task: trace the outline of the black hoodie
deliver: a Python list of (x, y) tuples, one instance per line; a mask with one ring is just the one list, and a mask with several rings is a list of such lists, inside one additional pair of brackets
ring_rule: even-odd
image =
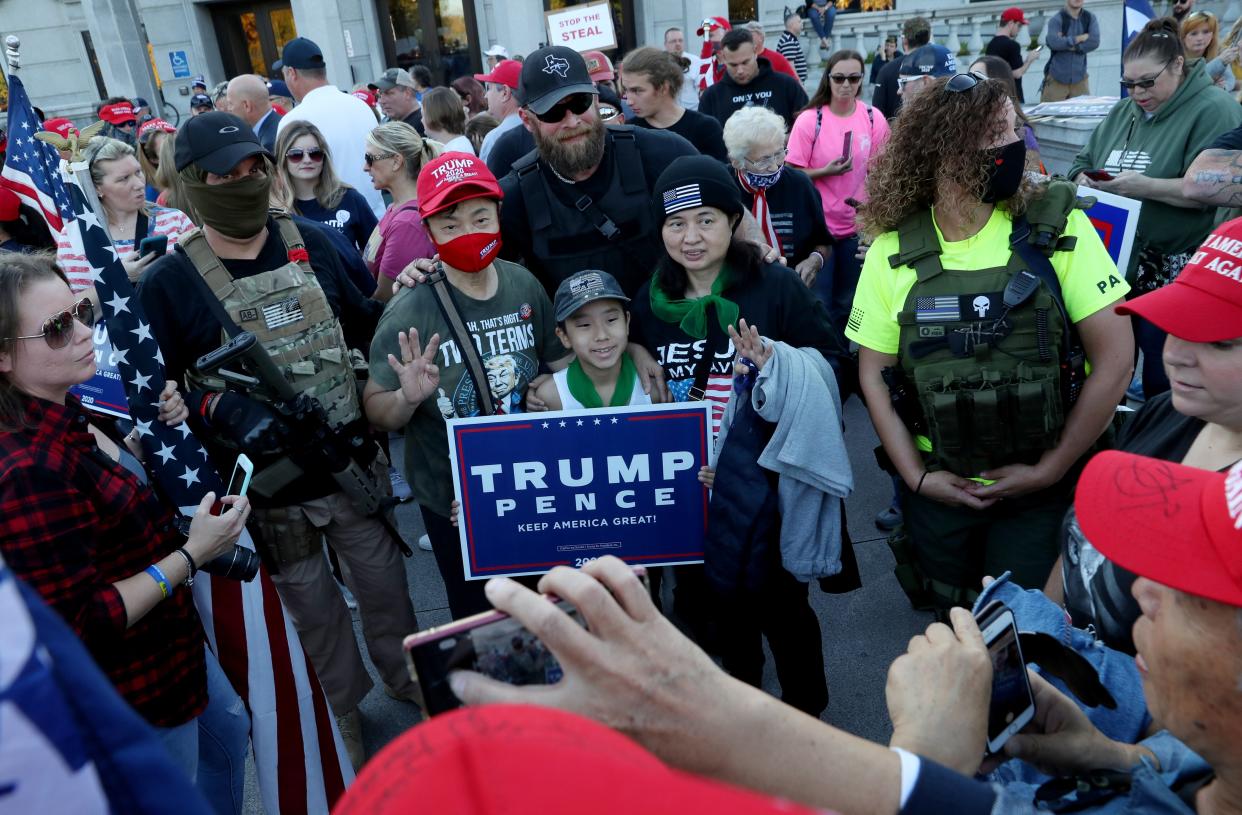
[(796, 114), (808, 104), (808, 97), (801, 84), (787, 75), (773, 71), (769, 59), (758, 57), (758, 74), (746, 85), (737, 84), (726, 71), (724, 77), (706, 90), (700, 98), (699, 112), (716, 118), (722, 126), (734, 112), (744, 107), (759, 105), (769, 108), (784, 118), (788, 129), (792, 127)]

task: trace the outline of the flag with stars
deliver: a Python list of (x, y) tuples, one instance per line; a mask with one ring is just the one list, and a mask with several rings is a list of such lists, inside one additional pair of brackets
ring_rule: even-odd
[(0, 183), (17, 194), (21, 201), (39, 211), (55, 235), (61, 231), (64, 223), (73, 217), (69, 197), (59, 171), (60, 156), (54, 146), (34, 138), (34, 133), (42, 129), (42, 122), (38, 119), (19, 76), (9, 75), (8, 142), (4, 166), (0, 174)]
[[(244, 583), (199, 572), (193, 590), (208, 641), (237, 692), (247, 702), (252, 722), (251, 737), (261, 795), (267, 813), (327, 813), (354, 775), (324, 694), (266, 571), (261, 569), (257, 579)], [(79, 184), (91, 184), (84, 164), (74, 164), (67, 191), (81, 232), (84, 254), (107, 324), (117, 368), (124, 383), (130, 416), (141, 439), (148, 467), (165, 494), (190, 516), (208, 490), (221, 495), (226, 487), (186, 422), (170, 428), (158, 419), (159, 395), (165, 381), (164, 361), (118, 254)], [(238, 543), (253, 549), (248, 533)]]

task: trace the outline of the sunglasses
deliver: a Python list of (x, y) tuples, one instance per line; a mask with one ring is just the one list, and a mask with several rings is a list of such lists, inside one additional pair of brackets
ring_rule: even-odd
[(1171, 64), (1172, 60), (1164, 65), (1156, 74), (1151, 77), (1139, 80), (1128, 80), (1122, 77), (1120, 84), (1128, 91), (1136, 88), (1147, 89), (1151, 89), (1154, 85), (1160, 76)]
[(287, 151), (285, 155), (287, 159), (296, 162), (302, 161), (303, 157), (309, 158), (313, 162), (321, 162), (324, 157), (324, 151), (320, 148), (312, 148), (308, 149), (296, 148), (292, 148)]
[(19, 340), (43, 338), (51, 349), (58, 350), (65, 348), (71, 341), (74, 331), (74, 320), (80, 322), (88, 328), (93, 328), (95, 324), (94, 308), (90, 298), (84, 298), (69, 309), (47, 319), (44, 323), (41, 332), (37, 334), (4, 338), (8, 340)]
[(860, 72), (857, 74), (831, 74), (830, 79), (837, 84), (850, 84), (857, 85), (861, 83), (863, 76)]
[(369, 153), (364, 154), (364, 159), (365, 165), (369, 167), (375, 163), (375, 162), (396, 156), (398, 154), (390, 152), (378, 155), (373, 155)]
[(559, 123), (564, 119), (567, 113), (571, 112), (576, 115), (582, 115), (591, 107), (595, 100), (595, 94), (585, 92), (572, 94), (566, 97), (542, 114), (535, 114), (539, 121), (549, 124)]
[(963, 73), (954, 75), (946, 84), (944, 88), (944, 93), (965, 93), (970, 91), (988, 78), (974, 72), (969, 73)]

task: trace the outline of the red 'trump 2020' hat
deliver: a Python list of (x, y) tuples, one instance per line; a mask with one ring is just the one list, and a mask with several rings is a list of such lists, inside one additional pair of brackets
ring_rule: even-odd
[(417, 190), (420, 216), (424, 218), (468, 199), (484, 197), (500, 199), (504, 196), (499, 183), (483, 161), (475, 156), (467, 153), (449, 152), (438, 157), (424, 166), (420, 172), (417, 182)]
[(1116, 307), (1118, 313), (1139, 315), (1169, 334), (1189, 342), (1201, 343), (1218, 342), (1242, 337), (1242, 217), (1221, 224), (1209, 235), (1177, 277), (1171, 283)]

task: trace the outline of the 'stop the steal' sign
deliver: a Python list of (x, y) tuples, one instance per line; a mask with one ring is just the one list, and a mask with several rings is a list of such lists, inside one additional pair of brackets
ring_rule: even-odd
[(448, 429), (456, 497), (460, 504), (459, 525), (466, 579), (541, 573), (559, 565), (579, 566), (600, 556), (612, 554), (628, 562), (650, 565), (702, 562), (709, 493), (696, 476), (708, 457), (709, 408), (705, 403), (679, 404), (450, 419)]
[(617, 47), (615, 31), (609, 2), (597, 2), (546, 12), (545, 16), (550, 45), (568, 47), (580, 52), (591, 50), (607, 50)]

